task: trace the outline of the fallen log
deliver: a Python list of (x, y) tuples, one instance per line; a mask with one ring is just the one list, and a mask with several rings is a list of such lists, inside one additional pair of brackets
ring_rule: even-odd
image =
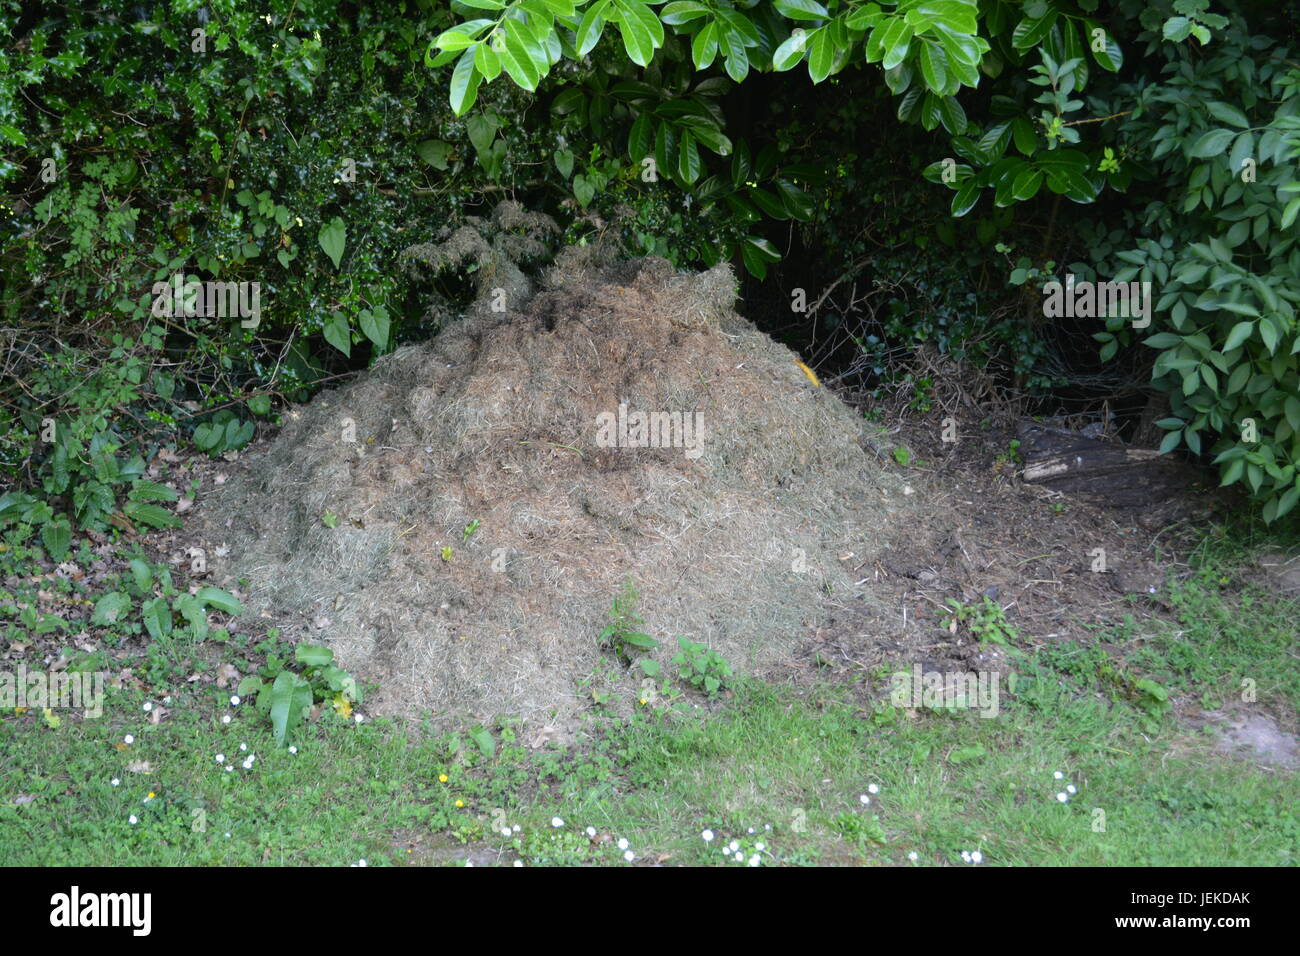
[(1185, 492), (1198, 478), (1198, 470), (1191, 465), (1151, 449), (1130, 447), (1118, 442), (1089, 438), (1076, 433), (1032, 422), (1022, 422), (1019, 428), (1020, 452), (1025, 462), (1020, 476), (1025, 482), (1040, 485), (1069, 494), (1089, 497), (1116, 507), (1138, 507), (1166, 501)]

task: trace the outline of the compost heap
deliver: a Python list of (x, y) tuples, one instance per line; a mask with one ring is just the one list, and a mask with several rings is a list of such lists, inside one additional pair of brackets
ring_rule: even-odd
[[(870, 602), (839, 555), (877, 551), (912, 500), (864, 448), (861, 419), (803, 370), (794, 356), (735, 313), (736, 280), (725, 263), (701, 274), (679, 274), (662, 258), (615, 261), (598, 247), (564, 249), (535, 290), (503, 246), (467, 225), (445, 241), (407, 250), (437, 268), (468, 259), (480, 262), (478, 299), (429, 343), (397, 349), (356, 380), (287, 412), (281, 434), (245, 459), (204, 508), (205, 533), (221, 556), (212, 567), (221, 581), (239, 583), (250, 612), (276, 618), (287, 639), (326, 644), (357, 678), (380, 685), (365, 709), (380, 713), (479, 716), (510, 714), (558, 727), (584, 708), (583, 678), (622, 665), (597, 645), (615, 595), (631, 577), (665, 677), (679, 635), (709, 644), (743, 673), (770, 672), (821, 618), (827, 593)], [(636, 413), (660, 413), (646, 447), (640, 447)], [(534, 240), (507, 237), (527, 253)]]

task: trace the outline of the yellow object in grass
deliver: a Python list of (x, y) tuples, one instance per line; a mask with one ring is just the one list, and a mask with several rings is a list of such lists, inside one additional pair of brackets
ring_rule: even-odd
[(820, 382), (817, 376), (811, 368), (801, 361), (796, 360), (796, 364), (814, 385), (820, 387)]

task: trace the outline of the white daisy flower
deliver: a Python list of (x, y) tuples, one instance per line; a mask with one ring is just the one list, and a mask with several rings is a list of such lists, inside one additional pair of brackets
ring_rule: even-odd
[(138, 824), (138, 817), (133, 814), (129, 817), (129, 821), (128, 821), (130, 825), (134, 825)]
[(1070, 785), (1066, 787), (1066, 792), (1072, 795), (1076, 794), (1077, 790), (1074, 785)]
[(219, 764), (224, 763), (225, 759), (225, 754), (217, 754), (215, 757), (215, 761)]
[(145, 702), (142, 708), (145, 712), (150, 712), (153, 708), (152, 702)]
[(915, 862), (920, 858), (916, 851), (910, 851), (907, 855), (909, 861)]
[(129, 745), (133, 744), (135, 739), (133, 735), (127, 733), (123, 739), (125, 744)]
[(634, 852), (629, 849), (623, 855), (624, 859), (628, 862), (632, 862), (635, 858)]
[(1055, 771), (1053, 775), (1055, 780), (1059, 780), (1064, 778), (1064, 773), (1060, 771)]
[(241, 702), (241, 698), (237, 695), (232, 695), (230, 698), (230, 702), (231, 706), (238, 706)]
[(755, 850), (761, 853), (766, 849), (765, 844), (761, 842), (755, 843)]
[(511, 828), (507, 826), (502, 828), (501, 831), (502, 835), (506, 837), (510, 837), (513, 832)]
[(866, 794), (861, 794), (859, 798), (860, 802), (864, 805), (869, 805), (871, 801), (871, 797)]
[(295, 745), (288, 748), (290, 754), (295, 755), (298, 753), (298, 749)]
[(524, 865), (521, 860), (515, 860), (513, 864), (514, 867), (523, 867)]
[(552, 818), (551, 824), (553, 828), (560, 828), (564, 826), (564, 821), (559, 817), (557, 816)]
[(115, 787), (120, 785), (120, 778), (113, 778), (110, 782), (111, 786)]
[(961, 856), (964, 862), (971, 862), (971, 855), (969, 851), (962, 850)]
[(232, 719), (231, 715), (227, 714), (222, 716), (222, 723), (227, 725), (231, 723)]
[(982, 852), (977, 850), (971, 853), (971, 861), (976, 864), (981, 863), (983, 858), (982, 856)]
[(1056, 795), (1056, 798), (1059, 802), (1064, 803), (1068, 802), (1069, 798), (1069, 793), (1061, 792)]
[(751, 867), (758, 867), (761, 863), (761, 858), (758, 854), (754, 854), (749, 859), (747, 864)]
[(248, 750), (247, 749), (247, 744), (245, 743), (241, 743), (239, 748), (241, 752)]
[(714, 838), (714, 832), (710, 829), (706, 829), (701, 833), (702, 839), (706, 842), (711, 842)]
[(619, 850), (624, 851), (628, 850), (629, 846), (629, 841), (625, 838), (620, 838), (617, 842), (617, 846)]
[(585, 831), (590, 838), (594, 838), (597, 834), (597, 832), (595, 828), (591, 826), (588, 826)]
[(869, 793), (873, 795), (878, 794), (880, 788), (877, 784), (873, 783), (867, 787)]

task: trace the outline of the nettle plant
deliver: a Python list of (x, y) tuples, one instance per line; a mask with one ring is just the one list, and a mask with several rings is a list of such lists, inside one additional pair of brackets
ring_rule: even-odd
[[(609, 615), (610, 623), (599, 636), (598, 641), (600, 646), (612, 649), (625, 668), (631, 666), (633, 654), (656, 650), (660, 646), (659, 642), (644, 632), (646, 625), (638, 613), (639, 597), (630, 575), (620, 592), (614, 597)], [(651, 678), (659, 673), (659, 663), (643, 656), (637, 663), (645, 674)]]
[(684, 681), (712, 698), (729, 685), (734, 675), (731, 665), (721, 654), (701, 642), (694, 642), (685, 637), (678, 637), (679, 652), (672, 657), (672, 663), (678, 666), (680, 675)]

